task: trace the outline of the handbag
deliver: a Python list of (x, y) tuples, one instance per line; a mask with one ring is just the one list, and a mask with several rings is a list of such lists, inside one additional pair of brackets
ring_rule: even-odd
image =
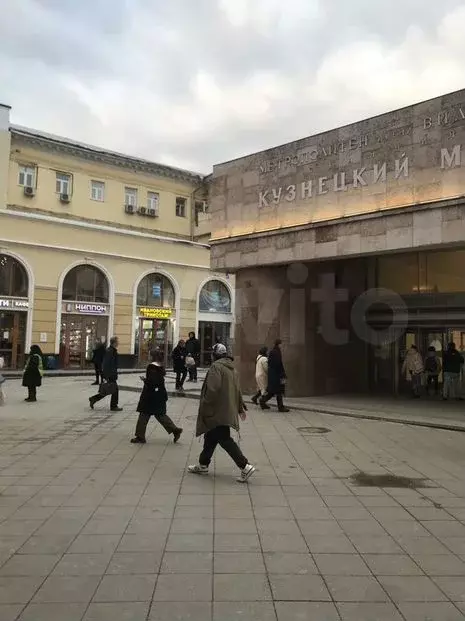
[(190, 355), (189, 354), (186, 358), (185, 363), (187, 367), (194, 367), (196, 363), (195, 364), (195, 359)]
[(116, 393), (118, 389), (116, 382), (105, 382), (99, 385), (99, 393), (100, 395), (105, 396), (112, 395)]

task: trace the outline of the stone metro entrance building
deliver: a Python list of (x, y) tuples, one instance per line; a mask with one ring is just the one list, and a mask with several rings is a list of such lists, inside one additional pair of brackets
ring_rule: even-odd
[(244, 389), (253, 389), (256, 349), (281, 337), (288, 376), (288, 395), (299, 396), (345, 392), (402, 392), (407, 385), (401, 369), (406, 350), (415, 342), (423, 355), (431, 344), (440, 352), (448, 340), (454, 340), (459, 349), (465, 350), (465, 90), (215, 166), (213, 174), (210, 207), (212, 215), (212, 269), (236, 274), (236, 319), (234, 352), (239, 362)]

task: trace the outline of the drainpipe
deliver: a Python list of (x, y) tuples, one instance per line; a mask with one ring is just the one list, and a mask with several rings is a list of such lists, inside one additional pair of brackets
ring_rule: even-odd
[(195, 201), (196, 195), (198, 191), (203, 189), (204, 183), (202, 178), (200, 178), (201, 182), (198, 186), (193, 189), (190, 200), (191, 204), (191, 212), (190, 233), (191, 241), (194, 241), (195, 233), (196, 220), (195, 207)]

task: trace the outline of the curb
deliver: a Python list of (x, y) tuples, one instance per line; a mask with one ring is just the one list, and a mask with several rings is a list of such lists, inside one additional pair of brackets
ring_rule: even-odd
[[(369, 420), (422, 427), (441, 430), (459, 432), (465, 433), (465, 426), (443, 423), (439, 423), (414, 420), (403, 418), (392, 418), (355, 412), (336, 411), (314, 406), (310, 406), (306, 407), (302, 406), (292, 406), (291, 410), (295, 411), (316, 413), (349, 418)], [(200, 394), (179, 393), (175, 391), (168, 391), (168, 396), (184, 399), (200, 400)], [(141, 392), (141, 389), (134, 387), (129, 387), (119, 386), (120, 390), (130, 392)], [(248, 405), (252, 403), (249, 397), (244, 400)]]

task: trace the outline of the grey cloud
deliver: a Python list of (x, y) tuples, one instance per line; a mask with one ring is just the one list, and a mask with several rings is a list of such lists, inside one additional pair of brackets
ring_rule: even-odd
[[(161, 157), (208, 172), (212, 164), (355, 120), (406, 103), (405, 97), (423, 98), (433, 94), (431, 80), (423, 80), (412, 95), (402, 86), (393, 94), (402, 69), (416, 79), (418, 74), (409, 65), (408, 52), (396, 60), (412, 25), (422, 29), (431, 39), (431, 54), (437, 53), (434, 47), (437, 26), (446, 14), (463, 5), (463, 0), (444, 0), (435, 3), (423, 0), (393, 0), (381, 3), (370, 0), (321, 0), (318, 19), (301, 18), (283, 28), (276, 22), (267, 29), (259, 27), (267, 15), (257, 15), (257, 22), (239, 26), (230, 23), (217, 0), (16, 0), (4, 6), (0, 26), (0, 78), (3, 88), (2, 99), (13, 106), (13, 121), (155, 160)], [(199, 72), (211, 77), (218, 90), (196, 92), (194, 85)], [(360, 53), (379, 53), (371, 67), (371, 57), (351, 55), (352, 45), (378, 45)], [(254, 76), (270, 73), (270, 89), (252, 86)], [(446, 88), (460, 88), (462, 76), (454, 69)], [(386, 92), (372, 81), (378, 73), (386, 77)], [(452, 62), (453, 53), (445, 51), (443, 60)], [(251, 117), (244, 113), (255, 107), (260, 111)], [(192, 121), (185, 121), (186, 110), (192, 113)], [(288, 7), (302, 0), (286, 0)]]

